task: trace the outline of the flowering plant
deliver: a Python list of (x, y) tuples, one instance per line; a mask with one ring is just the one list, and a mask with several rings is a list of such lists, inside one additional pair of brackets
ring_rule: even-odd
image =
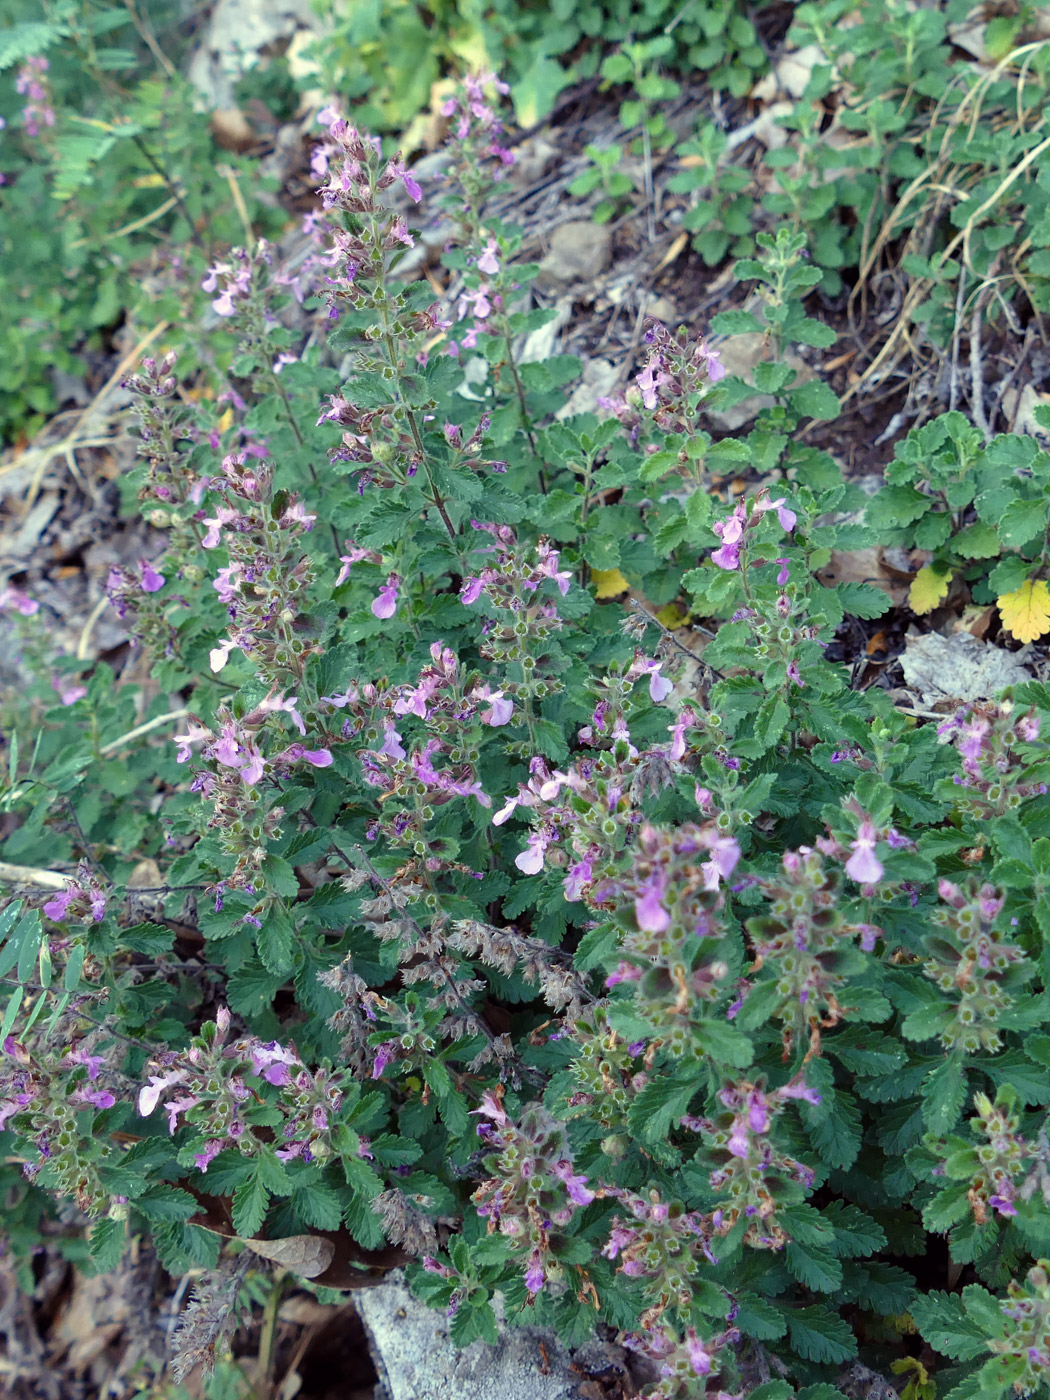
[[(40, 616), (29, 589), (9, 588), (3, 603), (40, 674), (29, 723), (6, 734), (4, 871), (27, 871), (0, 920), (0, 973), (7, 987), (0, 1122), (28, 1190), (73, 1198), (88, 1218), (95, 1266), (113, 1266), (131, 1233), (148, 1232), (166, 1268), (216, 1270), (225, 1233), (268, 1241), (320, 1231), (352, 1242), (363, 1263), (396, 1245), (418, 1292), (446, 1310), (457, 1342), (498, 1336), (493, 1301), (578, 1343), (603, 1324), (650, 1360), (649, 1396), (817, 1394), (862, 1347), (877, 1361), (891, 1347), (892, 1319), (911, 1313), (962, 1400), (1043, 1384), (1049, 1375), (1046, 1266), (1046, 959), (1050, 922), (1048, 688), (1035, 682), (921, 725), (829, 657), (842, 621), (886, 610), (877, 589), (817, 580), (829, 551), (867, 541), (836, 464), (791, 435), (822, 400), (775, 360), (764, 379), (776, 405), (739, 445), (715, 444), (694, 426), (709, 397), (735, 392), (708, 343), (652, 325), (637, 382), (597, 414), (555, 417), (577, 362), (518, 363), (518, 339), (546, 314), (522, 309), (516, 233), (486, 216), (485, 193), (508, 163), (491, 77), (479, 76), (450, 102), (450, 187), (433, 191), (330, 108), (314, 158), (324, 212), (311, 267), (293, 277), (267, 245), (199, 267), (218, 324), (220, 420), (179, 398), (176, 358), (147, 361), (127, 383), (140, 404), (142, 461), (132, 483), (168, 548), (109, 581), (110, 598), (153, 671), (140, 689), (98, 666), (83, 684), (58, 686), (30, 644)], [(396, 278), (417, 202), (459, 198), (448, 298)], [(791, 238), (763, 244), (768, 323), (815, 338), (796, 311), (811, 279)], [(296, 284), (322, 308), (343, 372), (297, 340), (281, 316)], [(638, 607), (598, 606), (592, 574), (619, 569)], [(734, 458), (755, 484), (724, 500), (716, 467)], [(946, 1235), (953, 1265), (930, 1276), (930, 1237)], [(961, 1302), (950, 1292), (956, 1265), (971, 1271)]]

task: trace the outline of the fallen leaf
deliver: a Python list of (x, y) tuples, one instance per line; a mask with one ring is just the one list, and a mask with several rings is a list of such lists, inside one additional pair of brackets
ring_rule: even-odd
[(1025, 580), (1018, 590), (1000, 597), (997, 601), (1003, 624), (1014, 638), (1023, 642), (1031, 642), (1050, 630), (1050, 592), (1046, 580)]
[(885, 631), (880, 630), (874, 633), (866, 645), (866, 654), (871, 657), (888, 652), (888, 643)]
[(947, 596), (952, 577), (951, 572), (940, 572), (931, 566), (925, 566), (917, 572), (909, 590), (908, 603), (914, 613), (921, 615), (929, 613)]
[(931, 706), (948, 700), (969, 702), (989, 698), (1004, 688), (1031, 678), (1031, 673), (1024, 663), (1024, 654), (1012, 652), (980, 641), (969, 632), (957, 632), (948, 637), (933, 632), (908, 638), (900, 660), (907, 687), (920, 695), (924, 705)]
[(321, 1236), (302, 1234), (276, 1240), (244, 1239), (244, 1244), (255, 1253), (284, 1267), (304, 1278), (311, 1279), (323, 1274), (332, 1263), (335, 1253), (335, 1246), (331, 1240)]
[(627, 580), (619, 569), (593, 570), (591, 576), (596, 586), (596, 599), (601, 600), (613, 598), (625, 592), (630, 588)]

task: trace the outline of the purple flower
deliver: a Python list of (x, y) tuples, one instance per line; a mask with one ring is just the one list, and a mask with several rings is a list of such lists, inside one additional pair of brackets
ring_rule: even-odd
[(875, 854), (877, 834), (869, 819), (860, 823), (857, 837), (851, 844), (851, 848), (854, 853), (847, 862), (845, 866), (846, 873), (859, 884), (875, 884), (884, 876), (884, 868)]
[(530, 1257), (525, 1272), (525, 1281), (528, 1291), (533, 1294), (538, 1293), (544, 1286), (546, 1277), (539, 1249), (535, 1249)]
[(196, 1166), (202, 1173), (206, 1172), (209, 1164), (222, 1151), (222, 1141), (213, 1139), (206, 1142), (202, 1151), (194, 1155), (194, 1162)]
[(294, 1052), (283, 1048), (277, 1041), (251, 1047), (252, 1073), (274, 1086), (281, 1087), (292, 1082), (288, 1067), (301, 1065), (299, 1058)]
[(570, 1198), (576, 1204), (582, 1206), (589, 1205), (595, 1198), (594, 1192), (587, 1187), (587, 1176), (573, 1174), (572, 1163), (566, 1160), (561, 1160), (552, 1167), (553, 1174), (563, 1182)]
[(635, 899), (635, 916), (639, 927), (642, 931), (657, 934), (665, 932), (670, 926), (671, 919), (662, 902), (665, 891), (664, 881), (654, 879), (649, 882)]
[(712, 1359), (693, 1329), (688, 1329), (687, 1340), (690, 1362), (696, 1375), (702, 1376), (710, 1374), (712, 1364)]
[(166, 581), (165, 576), (154, 569), (147, 561), (141, 560), (141, 587), (143, 592), (152, 593), (159, 591), (164, 585)]
[(391, 573), (370, 608), (377, 619), (384, 620), (391, 618), (396, 610), (400, 579), (396, 573)]
[(54, 921), (60, 921), (65, 918), (69, 906), (78, 892), (75, 886), (67, 886), (66, 889), (53, 896), (43, 907), (43, 911), (46, 917)]

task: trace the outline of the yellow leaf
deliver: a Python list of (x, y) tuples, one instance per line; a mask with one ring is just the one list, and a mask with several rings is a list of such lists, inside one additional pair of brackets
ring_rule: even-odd
[(232, 406), (221, 416), (218, 425), (219, 434), (223, 434), (233, 425), (234, 417)]
[(655, 615), (656, 619), (665, 627), (673, 630), (679, 627), (685, 622), (688, 615), (684, 607), (676, 600), (662, 607)]
[(913, 612), (920, 615), (928, 613), (946, 597), (950, 586), (952, 576), (949, 572), (939, 573), (931, 566), (925, 566), (919, 570), (911, 584), (908, 599), (909, 605)]
[(613, 598), (628, 590), (629, 586), (628, 582), (619, 569), (610, 570), (593, 570), (591, 576), (596, 588), (596, 596), (598, 600)]
[(1014, 592), (1001, 596), (997, 601), (1003, 624), (1013, 637), (1022, 642), (1031, 642), (1050, 630), (1050, 590), (1045, 580), (1027, 580)]

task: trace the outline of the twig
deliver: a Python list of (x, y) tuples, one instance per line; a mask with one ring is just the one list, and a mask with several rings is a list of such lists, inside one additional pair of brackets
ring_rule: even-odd
[(167, 723), (180, 721), (188, 716), (190, 712), (185, 707), (154, 718), (141, 724), (114, 740), (108, 742), (99, 749), (99, 755), (103, 756), (114, 752), (129, 742)]
[(990, 441), (992, 434), (985, 410), (983, 396), (983, 364), (981, 354), (981, 322), (983, 289), (977, 298), (971, 322), (970, 335), (971, 407), (975, 423), (981, 432), (986, 443)]

